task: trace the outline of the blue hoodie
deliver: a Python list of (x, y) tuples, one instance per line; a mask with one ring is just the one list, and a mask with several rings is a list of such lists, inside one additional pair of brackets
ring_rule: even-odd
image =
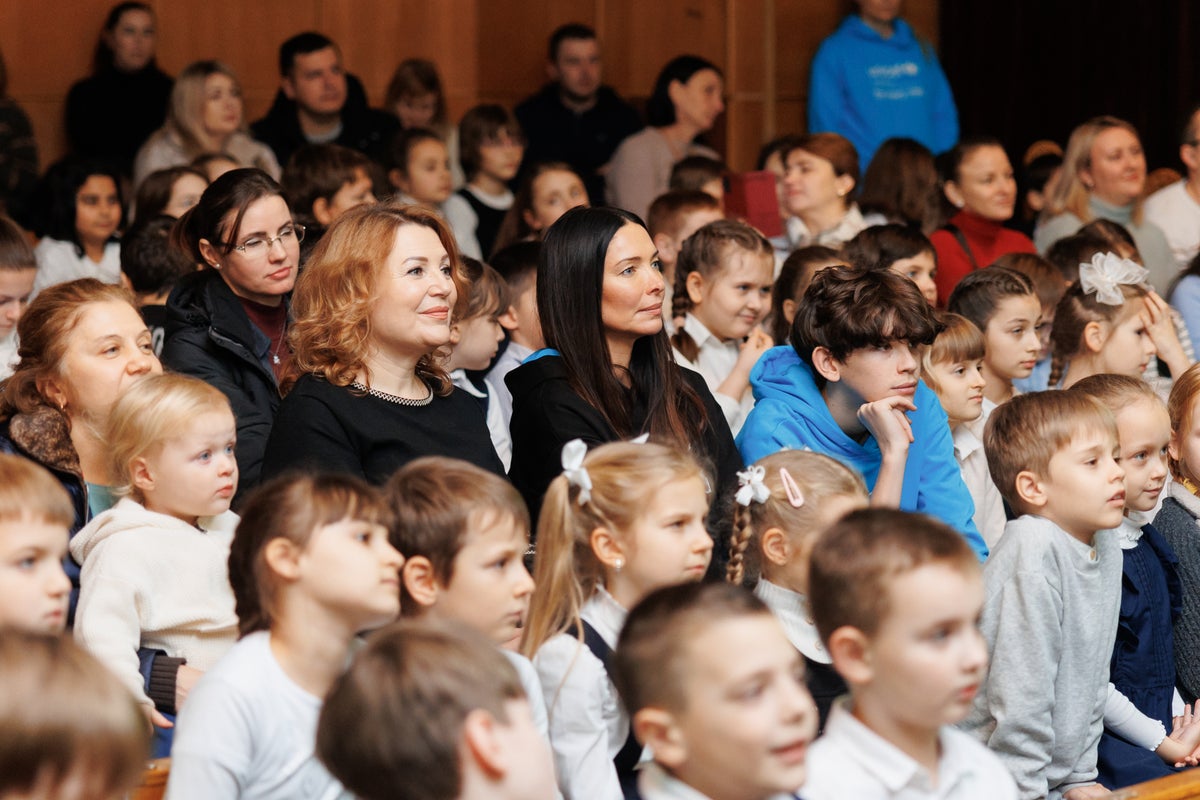
[(955, 145), (959, 134), (957, 109), (948, 83), (931, 45), (917, 38), (908, 23), (896, 18), (892, 36), (886, 40), (857, 15), (851, 15), (821, 44), (812, 62), (808, 106), (808, 129), (813, 132), (835, 132), (848, 138), (859, 152), (860, 168), (865, 168), (884, 139), (910, 136), (938, 154)]
[[(806, 449), (832, 456), (860, 472), (870, 490), (875, 486), (881, 464), (881, 454), (877, 441), (870, 435), (861, 445), (850, 437), (836, 424), (810, 370), (790, 346), (777, 346), (763, 355), (752, 370), (750, 380), (756, 402), (737, 438), (737, 445), (747, 465), (785, 448)], [(988, 548), (973, 522), (974, 506), (955, 459), (950, 426), (936, 394), (920, 381), (913, 400), (917, 410), (907, 413), (915, 440), (908, 453), (899, 508), (928, 514), (960, 530), (982, 562), (988, 556)]]

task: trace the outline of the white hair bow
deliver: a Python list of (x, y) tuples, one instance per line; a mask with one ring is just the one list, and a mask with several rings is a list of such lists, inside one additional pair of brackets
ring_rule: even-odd
[(1095, 293), (1097, 302), (1115, 306), (1123, 305), (1126, 299), (1120, 287), (1124, 285), (1136, 285), (1145, 283), (1149, 275), (1148, 270), (1134, 262), (1110, 252), (1095, 254), (1090, 263), (1080, 263), (1079, 279), (1082, 290), (1086, 294)]
[(592, 487), (590, 476), (583, 464), (584, 459), (587, 453), (587, 445), (580, 439), (575, 439), (566, 443), (563, 447), (561, 457), (563, 473), (569, 484), (579, 489), (578, 503), (584, 506), (590, 499), (590, 491)]
[(736, 502), (743, 506), (749, 506), (751, 502), (764, 503), (770, 496), (770, 491), (764, 482), (765, 468), (757, 465), (736, 473), (740, 487), (735, 496)]

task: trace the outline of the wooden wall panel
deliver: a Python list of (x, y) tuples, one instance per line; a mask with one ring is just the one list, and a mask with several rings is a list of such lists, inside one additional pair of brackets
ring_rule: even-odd
[[(497, 102), (511, 107), (541, 87), (548, 79), (546, 71), (547, 42), (552, 32), (562, 24), (577, 22), (595, 27), (598, 23), (598, 15), (603, 13), (604, 0), (527, 0), (523, 2), (490, 2), (483, 0), (478, 7), (478, 98), (480, 102)], [(612, 81), (612, 53), (605, 53), (606, 81)]]

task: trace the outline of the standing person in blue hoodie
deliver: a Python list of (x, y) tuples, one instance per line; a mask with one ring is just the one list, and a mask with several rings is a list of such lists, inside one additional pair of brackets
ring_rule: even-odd
[(975, 508), (957, 465), (948, 420), (936, 395), (918, 377), (918, 347), (931, 344), (942, 326), (914, 283), (895, 273), (832, 266), (816, 274), (805, 294), (805, 302), (793, 320), (789, 345), (768, 349), (752, 370), (750, 380), (756, 402), (736, 441), (746, 464), (785, 448), (808, 449), (835, 457), (861, 473), (872, 495), (872, 505), (926, 513), (960, 530), (982, 561), (989, 552), (972, 519)]
[(833, 34), (824, 40), (815, 56), (811, 68), (808, 107), (808, 130), (815, 132), (829, 131), (841, 134), (853, 143), (865, 168), (884, 139), (907, 136), (923, 144), (936, 154), (952, 148), (959, 136), (958, 116), (952, 93), (932, 45), (919, 37), (899, 15), (901, 0), (856, 0), (860, 14), (848, 16)]

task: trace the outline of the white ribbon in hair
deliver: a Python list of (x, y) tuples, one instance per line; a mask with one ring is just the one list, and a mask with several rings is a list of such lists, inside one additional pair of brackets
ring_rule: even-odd
[(583, 464), (584, 459), (587, 453), (587, 445), (580, 439), (575, 439), (566, 443), (563, 447), (561, 457), (563, 473), (569, 484), (579, 489), (578, 503), (584, 506), (590, 499), (590, 491), (592, 487), (590, 476)]
[(743, 506), (749, 506), (751, 502), (764, 503), (770, 496), (770, 491), (764, 482), (765, 472), (765, 467), (755, 465), (743, 471), (736, 473), (740, 487), (735, 496), (736, 502)]
[(646, 432), (630, 440), (630, 443), (637, 444), (644, 444), (648, 443), (650, 434)]
[(1134, 262), (1110, 252), (1095, 254), (1090, 263), (1081, 263), (1079, 271), (1080, 286), (1085, 294), (1095, 293), (1097, 302), (1115, 306), (1124, 305), (1125, 297), (1121, 289), (1121, 285), (1137, 285), (1145, 283), (1149, 275), (1148, 270)]

